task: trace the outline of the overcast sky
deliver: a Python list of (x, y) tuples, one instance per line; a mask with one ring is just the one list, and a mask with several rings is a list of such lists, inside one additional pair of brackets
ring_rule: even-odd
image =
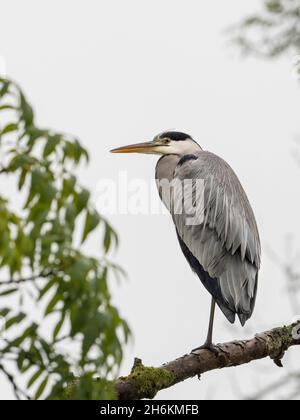
[[(217, 315), (215, 338), (217, 342), (246, 337), (255, 332), (290, 321), (295, 314), (291, 313), (281, 273), (265, 252), (269, 245), (286, 260), (286, 234), (299, 235), (299, 171), (294, 158), (295, 139), (300, 135), (299, 115), (300, 89), (292, 76), (291, 56), (279, 61), (263, 62), (252, 59), (242, 60), (229, 45), (225, 29), (248, 13), (256, 11), (260, 2), (233, 0), (222, 1), (176, 0), (84, 0), (76, 1), (0, 0), (1, 19), (0, 32), (0, 56), (5, 57), (8, 75), (20, 82), (36, 111), (39, 124), (77, 135), (91, 152), (92, 161), (89, 167), (82, 171), (82, 180), (93, 192), (97, 200), (96, 183), (102, 178), (117, 178), (119, 171), (128, 171), (128, 177), (148, 180), (154, 177), (155, 157), (138, 155), (118, 156), (107, 153), (113, 147), (148, 139), (165, 129), (175, 128), (192, 134), (202, 147), (225, 158), (240, 177), (257, 217), (263, 248), (259, 293), (256, 310), (246, 329), (230, 326), (221, 313)], [(114, 257), (127, 271), (129, 280), (114, 289), (114, 300), (131, 325), (135, 339), (130, 347), (122, 371), (128, 373), (135, 355), (142, 358), (145, 364), (158, 365), (184, 354), (204, 341), (208, 319), (210, 298), (198, 279), (193, 275), (181, 253), (170, 218), (165, 215), (134, 216), (130, 215), (113, 215), (110, 219), (120, 234), (121, 244), (119, 251)], [(194, 379), (160, 393), (158, 397), (171, 399), (234, 398), (249, 394), (268, 381), (276, 371), (268, 360), (249, 366), (206, 374), (200, 382)], [(12, 394), (9, 385), (0, 377), (1, 399), (10, 398)], [(87, 249), (94, 252), (98, 245), (96, 236)]]

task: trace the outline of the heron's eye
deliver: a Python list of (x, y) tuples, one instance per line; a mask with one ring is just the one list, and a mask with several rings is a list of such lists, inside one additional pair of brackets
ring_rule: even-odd
[(162, 140), (164, 144), (168, 144), (171, 143), (171, 140), (167, 138), (163, 139)]

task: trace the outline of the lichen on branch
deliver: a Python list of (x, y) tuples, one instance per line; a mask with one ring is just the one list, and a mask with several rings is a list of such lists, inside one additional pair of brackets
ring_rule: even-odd
[(157, 368), (144, 366), (141, 360), (136, 358), (131, 373), (126, 377), (120, 377), (116, 386), (119, 397), (119, 399), (136, 399), (147, 398), (151, 399), (154, 398), (157, 392), (162, 389), (170, 387), (174, 381), (174, 376), (171, 372), (163, 368)]
[(291, 347), (300, 345), (300, 319), (298, 322), (258, 334), (253, 338), (249, 340), (237, 341), (217, 345), (218, 353), (213, 353), (207, 350), (201, 350), (192, 354), (187, 354), (163, 365), (157, 368), (143, 366), (141, 359), (136, 359), (131, 372), (128, 376), (119, 378), (115, 386), (119, 399), (124, 400), (130, 400), (147, 398), (152, 399), (161, 390), (172, 386), (187, 379), (201, 375), (208, 371), (242, 365), (257, 360), (270, 357), (278, 367), (282, 367), (282, 360), (286, 351)]

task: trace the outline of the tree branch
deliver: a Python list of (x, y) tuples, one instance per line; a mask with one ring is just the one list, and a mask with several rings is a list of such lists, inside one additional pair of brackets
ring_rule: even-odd
[(172, 386), (187, 379), (195, 376), (199, 377), (206, 372), (218, 369), (237, 366), (249, 363), (253, 361), (265, 358), (270, 357), (278, 367), (282, 367), (282, 359), (286, 351), (293, 346), (300, 345), (300, 320), (296, 323), (291, 325), (278, 328), (257, 335), (252, 339), (245, 341), (236, 341), (218, 345), (218, 355), (206, 350), (201, 350), (194, 354), (187, 354), (173, 361), (167, 363), (158, 368), (149, 367), (143, 366), (142, 361), (136, 358), (132, 371), (129, 376), (119, 378), (116, 384), (116, 390), (120, 400), (128, 400), (148, 398), (152, 399), (161, 390)]
[(16, 285), (28, 282), (32, 282), (39, 279), (46, 279), (52, 275), (53, 273), (54, 275), (54, 271), (48, 271), (50, 272), (43, 273), (43, 272), (33, 276), (27, 278), (13, 279), (6, 280), (2, 281), (0, 281), (0, 288), (1, 286), (12, 285)]
[(14, 394), (17, 400), (21, 400), (22, 398), (22, 397), (27, 400), (30, 400), (30, 398), (24, 391), (19, 388), (14, 379), (13, 375), (10, 374), (2, 364), (1, 362), (0, 365), (0, 370), (6, 377), (12, 386)]

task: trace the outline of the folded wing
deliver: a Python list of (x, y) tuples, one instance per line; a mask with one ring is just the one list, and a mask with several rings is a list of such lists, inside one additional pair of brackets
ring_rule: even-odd
[(180, 160), (174, 172), (174, 183), (171, 212), (176, 228), (179, 241), (184, 254), (189, 262), (230, 322), (234, 322), (236, 313), (243, 325), (251, 317), (255, 303), (260, 262), (260, 240), (254, 215), (247, 197), (237, 177), (229, 165), (222, 159), (210, 152), (198, 152), (193, 158)]

